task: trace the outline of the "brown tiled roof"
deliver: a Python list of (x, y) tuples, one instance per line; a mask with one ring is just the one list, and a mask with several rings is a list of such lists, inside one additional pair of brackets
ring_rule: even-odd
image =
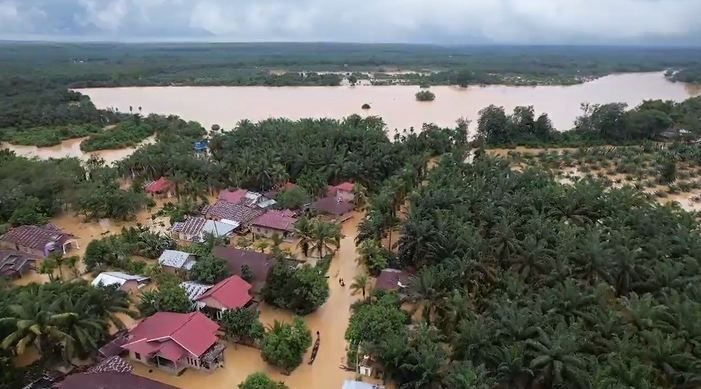
[(200, 217), (188, 217), (185, 221), (176, 223), (174, 224), (173, 229), (174, 232), (182, 233), (187, 235), (194, 236), (199, 235), (203, 228), (207, 220), (207, 219)]
[(104, 357), (110, 357), (120, 355), (123, 351), (121, 346), (125, 344), (128, 340), (128, 332), (123, 331), (115, 335), (114, 339), (113, 339), (98, 350), (99, 354)]
[(134, 369), (131, 365), (118, 356), (113, 356), (103, 360), (94, 366), (88, 369), (86, 373), (103, 373), (110, 372), (125, 373), (129, 373)]
[(213, 255), (226, 261), (232, 274), (241, 275), (241, 266), (246, 265), (250, 268), (254, 275), (254, 286), (259, 286), (254, 289), (259, 289), (260, 283), (264, 282), (273, 264), (273, 260), (266, 254), (250, 250), (245, 250), (231, 247), (219, 246), (213, 249)]
[(20, 275), (35, 265), (36, 259), (25, 253), (13, 250), (0, 250), (0, 276), (14, 277)]
[(75, 238), (73, 235), (65, 233), (53, 225), (38, 226), (34, 225), (24, 225), (13, 228), (0, 238), (0, 240), (13, 243), (24, 247), (28, 247), (32, 249), (40, 250), (44, 250), (47, 244), (54, 242), (58, 247), (69, 240)]
[(145, 192), (153, 194), (158, 193), (162, 193), (169, 189), (173, 185), (168, 179), (164, 177), (160, 177), (158, 180), (150, 182), (145, 187)]
[(255, 226), (259, 226), (272, 229), (291, 232), (294, 231), (294, 225), (297, 220), (294, 216), (293, 212), (289, 210), (271, 210), (254, 219), (251, 225)]
[(384, 269), (377, 278), (375, 285), (375, 289), (390, 291), (395, 291), (400, 289), (400, 283), (404, 286), (408, 285), (411, 275), (403, 271), (395, 269)]
[(234, 204), (220, 200), (206, 210), (206, 217), (221, 219), (226, 219), (236, 221), (242, 224), (248, 224), (257, 217), (265, 213), (265, 210), (255, 207), (251, 207), (241, 204)]
[(177, 387), (158, 382), (147, 378), (128, 373), (106, 372), (104, 373), (92, 373), (76, 374), (68, 376), (64, 381), (60, 383), (57, 387), (63, 389), (178, 389)]
[(340, 216), (352, 211), (354, 207), (352, 203), (343, 201), (339, 201), (336, 197), (326, 197), (312, 203), (311, 207), (315, 210), (320, 213), (332, 215), (336, 216)]

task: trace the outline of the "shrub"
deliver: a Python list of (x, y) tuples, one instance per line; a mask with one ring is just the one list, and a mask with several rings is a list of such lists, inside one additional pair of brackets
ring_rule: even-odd
[(422, 90), (418, 92), (417, 92), (415, 96), (417, 101), (431, 101), (435, 100), (435, 94), (428, 90)]

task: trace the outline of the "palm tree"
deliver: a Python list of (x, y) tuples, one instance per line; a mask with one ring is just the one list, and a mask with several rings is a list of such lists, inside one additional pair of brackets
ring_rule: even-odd
[(314, 220), (311, 233), (312, 245), (311, 249), (318, 252), (319, 258), (323, 257), (325, 252), (335, 252), (340, 246), (340, 242), (342, 237), (340, 225), (333, 223), (328, 223), (317, 220)]
[(264, 253), (266, 249), (270, 246), (269, 242), (265, 240), (259, 240), (255, 242), (254, 246), (262, 253)]
[(299, 242), (297, 243), (297, 247), (300, 248), (305, 258), (309, 256), (310, 250), (312, 244), (313, 224), (311, 220), (305, 217), (301, 217), (303, 218), (298, 219), (294, 226), (296, 235), (299, 239)]
[(8, 305), (9, 316), (0, 318), (0, 325), (6, 325), (14, 329), (1, 341), (0, 346), (5, 350), (12, 348), (16, 354), (21, 355), (26, 351), (27, 346), (32, 345), (42, 354), (47, 355), (58, 345), (64, 345), (75, 340), (64, 330), (68, 321), (78, 315), (72, 312), (61, 312), (58, 305), (60, 301), (49, 302), (50, 296), (43, 294), (36, 289), (32, 289), (29, 293), (21, 295), (19, 304)]
[(50, 281), (54, 281), (55, 277), (54, 273), (57, 266), (55, 259), (51, 258), (52, 257), (48, 257), (43, 261), (42, 261), (38, 271), (42, 274), (47, 274), (49, 278)]
[(75, 303), (69, 298), (64, 298), (60, 307), (62, 311), (76, 314), (69, 317), (66, 321), (64, 325), (72, 339), (64, 345), (64, 359), (68, 362), (77, 356), (81, 358), (85, 358), (99, 348), (99, 341), (103, 339), (108, 327), (105, 321), (97, 317), (90, 314), (88, 299), (83, 297), (78, 299)]
[(516, 343), (509, 346), (503, 346), (496, 349), (490, 356), (492, 363), (496, 366), (496, 370), (495, 378), (500, 384), (504, 384), (511, 388), (524, 389), (528, 386), (533, 376), (533, 371), (528, 366), (524, 343)]
[(579, 352), (576, 336), (565, 327), (560, 326), (550, 334), (540, 329), (540, 336), (536, 339), (526, 339), (526, 345), (532, 357), (529, 368), (536, 374), (536, 381), (548, 387), (567, 384), (568, 387), (587, 388), (589, 383), (586, 371), (586, 362), (583, 356)]
[(65, 262), (68, 268), (73, 274), (74, 278), (80, 277), (80, 273), (78, 268), (77, 265), (80, 259), (78, 256), (72, 256), (65, 259)]
[(369, 278), (366, 274), (362, 273), (356, 275), (353, 279), (353, 281), (350, 286), (350, 290), (351, 290), (353, 295), (357, 294), (358, 291), (362, 291), (363, 299), (366, 295), (366, 290), (369, 286)]

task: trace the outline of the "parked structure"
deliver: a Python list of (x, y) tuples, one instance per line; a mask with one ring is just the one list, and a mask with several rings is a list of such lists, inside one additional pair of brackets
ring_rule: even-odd
[(234, 224), (211, 220), (206, 219), (202, 217), (188, 217), (184, 222), (176, 222), (171, 229), (171, 237), (178, 240), (197, 243), (204, 241), (206, 235), (211, 235), (218, 238), (225, 238), (230, 237), (238, 226), (238, 222)]
[(69, 251), (74, 248), (79, 248), (77, 241), (73, 235), (64, 232), (54, 225), (48, 224), (43, 226), (31, 225), (24, 225), (13, 228), (0, 238), (0, 249), (14, 250), (29, 254), (39, 258), (44, 258), (54, 252), (58, 252), (65, 255)]
[(253, 233), (254, 239), (257, 237), (263, 237), (270, 238), (276, 234), (286, 240), (294, 238), (294, 224), (296, 223), (297, 219), (294, 212), (290, 210), (271, 210), (253, 220), (251, 224), (251, 230)]
[(160, 177), (158, 180), (147, 183), (144, 187), (145, 192), (153, 197), (158, 198), (169, 198), (175, 196), (175, 185), (171, 181), (164, 177)]
[(182, 251), (174, 250), (165, 250), (161, 255), (158, 260), (160, 266), (165, 269), (173, 272), (178, 271), (187, 272), (191, 270), (195, 263), (195, 259), (194, 255)]
[(212, 371), (224, 364), (224, 344), (220, 343), (217, 334), (220, 326), (200, 312), (188, 313), (158, 312), (141, 322), (129, 332), (129, 341), (121, 347), (129, 352), (130, 359), (177, 375), (187, 368), (193, 368), (206, 371)]
[(220, 320), (224, 311), (243, 308), (253, 308), (254, 304), (253, 298), (249, 292), (253, 286), (236, 274), (219, 282), (199, 296), (195, 300), (201, 308), (200, 309), (211, 317), (215, 317)]
[(237, 275), (241, 276), (242, 268), (245, 266), (249, 268), (253, 275), (253, 279), (250, 283), (253, 285), (252, 289), (255, 293), (259, 293), (263, 286), (270, 270), (273, 264), (273, 262), (269, 255), (255, 251), (223, 246), (218, 246), (213, 249), (214, 256), (225, 260), (231, 273)]
[(117, 285), (119, 289), (130, 293), (134, 293), (149, 283), (150, 279), (147, 277), (139, 275), (132, 275), (121, 272), (102, 272), (93, 280), (91, 284), (96, 287), (101, 286), (108, 286)]
[(0, 250), (0, 277), (6, 277), (12, 279), (17, 279), (21, 277), (31, 270), (35, 269), (36, 259), (25, 253), (14, 250)]

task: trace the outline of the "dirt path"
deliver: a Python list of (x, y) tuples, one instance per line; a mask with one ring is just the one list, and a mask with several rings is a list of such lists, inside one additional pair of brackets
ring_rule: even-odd
[[(349, 308), (352, 303), (358, 300), (361, 296), (350, 296), (349, 286), (354, 276), (363, 271), (355, 262), (356, 255), (354, 239), (357, 234), (357, 225), (362, 218), (362, 214), (356, 214), (353, 218), (345, 222), (343, 226), (344, 237), (339, 251), (333, 260), (329, 272), (330, 297), (326, 303), (317, 311), (304, 318), (313, 334), (319, 330), (321, 335), (321, 344), (314, 365), (308, 365), (312, 347), (305, 356), (303, 364), (293, 371), (290, 376), (283, 375), (262, 360), (259, 350), (242, 346), (229, 345), (225, 353), (225, 367), (210, 374), (203, 373), (190, 369), (178, 377), (158, 371), (149, 372), (149, 367), (135, 363), (135, 373), (185, 389), (233, 389), (250, 374), (259, 371), (264, 372), (274, 379), (283, 381), (292, 389), (315, 389), (340, 388), (344, 380), (355, 378), (355, 372), (342, 370), (340, 366), (346, 354), (346, 344), (344, 336), (350, 314)], [(262, 303), (261, 308), (261, 319), (265, 325), (271, 325), (274, 320), (291, 321), (293, 316), (288, 312), (277, 310)], [(345, 279), (346, 287), (340, 287), (337, 276)]]

